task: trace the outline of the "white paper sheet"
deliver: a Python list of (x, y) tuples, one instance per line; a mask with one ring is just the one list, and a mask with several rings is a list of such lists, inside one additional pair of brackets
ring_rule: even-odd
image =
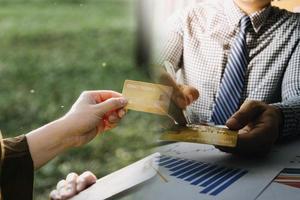
[(86, 190), (80, 193), (70, 200), (99, 200), (106, 199), (114, 195), (133, 187), (150, 179), (156, 175), (158, 167), (156, 161), (155, 163), (155, 159), (161, 154), (155, 153), (135, 163), (115, 172), (100, 179), (92, 186)]

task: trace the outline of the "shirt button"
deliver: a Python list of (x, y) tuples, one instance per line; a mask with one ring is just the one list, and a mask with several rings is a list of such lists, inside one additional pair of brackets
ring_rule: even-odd
[(230, 46), (228, 43), (224, 45), (224, 50), (229, 50)]

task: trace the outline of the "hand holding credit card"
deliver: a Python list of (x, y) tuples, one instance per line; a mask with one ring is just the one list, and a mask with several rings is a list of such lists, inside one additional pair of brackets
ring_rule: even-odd
[(127, 109), (161, 115), (166, 115), (174, 120), (178, 124), (182, 125), (186, 125), (187, 121), (181, 109), (172, 101), (173, 89), (172, 87), (159, 84), (148, 83), (139, 81), (126, 80), (123, 88), (123, 92), (124, 97), (128, 100)]
[[(123, 91), (124, 96), (128, 101), (126, 108), (132, 110), (151, 113), (161, 115), (165, 115), (170, 116), (169, 113), (177, 115), (177, 119), (179, 119), (178, 115), (180, 114), (183, 115), (178, 111), (181, 111), (175, 104), (171, 102), (172, 93), (173, 91), (172, 87), (167, 86), (163, 85), (143, 82), (128, 80), (126, 80), (124, 84)], [(169, 130), (164, 132), (161, 136), (160, 140), (171, 141), (175, 141), (210, 144), (214, 145), (230, 147), (235, 147), (237, 143), (238, 132), (232, 131), (225, 128), (221, 128), (213, 126), (203, 125), (195, 125), (189, 124), (188, 126), (185, 120), (184, 121), (184, 116), (181, 116), (182, 119), (176, 129)]]
[(206, 125), (189, 125), (186, 127), (181, 127), (179, 126), (175, 128), (170, 130), (164, 131), (160, 138), (161, 140), (168, 141), (188, 142), (195, 143), (201, 143), (214, 145), (228, 147), (234, 147), (237, 145), (238, 133), (237, 131), (232, 131), (226, 128), (222, 128), (214, 126)]

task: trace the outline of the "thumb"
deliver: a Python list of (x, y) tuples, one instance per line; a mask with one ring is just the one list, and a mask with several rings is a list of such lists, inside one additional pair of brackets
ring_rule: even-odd
[(235, 130), (239, 130), (246, 126), (246, 125), (254, 119), (258, 117), (264, 110), (265, 108), (263, 103), (256, 101), (245, 101), (237, 112), (231, 117), (227, 120), (226, 125), (229, 129)]
[(98, 112), (97, 113), (101, 116), (102, 116), (106, 113), (110, 111), (116, 110), (125, 107), (128, 102), (124, 97), (120, 97), (118, 98), (111, 98), (104, 101), (96, 105), (95, 106)]
[(199, 91), (195, 88), (191, 86), (183, 85), (179, 86), (181, 87), (182, 92), (185, 97), (187, 97), (188, 101), (188, 104), (190, 104), (197, 100), (199, 97), (200, 96)]

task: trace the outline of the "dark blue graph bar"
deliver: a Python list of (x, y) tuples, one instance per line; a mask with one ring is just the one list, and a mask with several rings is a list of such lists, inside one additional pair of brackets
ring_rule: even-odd
[(229, 173), (225, 176), (220, 179), (207, 187), (200, 192), (201, 193), (205, 194), (211, 191), (221, 185), (221, 184), (229, 179), (239, 173), (239, 171), (241, 170), (237, 169)]
[(188, 162), (185, 160), (180, 160), (176, 162), (165, 166), (167, 168), (172, 168), (176, 166), (185, 162)]
[(197, 167), (203, 164), (195, 163), (193, 164), (181, 169), (182, 170), (175, 171), (175, 172), (170, 175), (172, 176), (178, 176), (184, 173)]
[(216, 168), (216, 166), (209, 165), (209, 167), (202, 170), (201, 170), (192, 176), (184, 180), (188, 181), (192, 181), (197, 178)]
[(215, 196), (217, 195), (223, 191), (231, 185), (236, 181), (247, 173), (247, 171), (242, 171), (234, 177), (229, 180), (224, 184), (215, 190), (211, 193), (209, 194)]
[(172, 163), (178, 161), (178, 159), (170, 159), (172, 160), (168, 160), (164, 162), (159, 164), (160, 166), (164, 166)]
[(199, 186), (203, 187), (206, 187), (214, 182), (228, 173), (229, 172), (234, 170), (231, 169), (227, 169), (223, 171), (218, 174), (217, 174), (214, 176), (213, 176), (204, 182)]
[(182, 164), (183, 165), (179, 165), (175, 167), (170, 169), (171, 173), (172, 172), (182, 169), (182, 168), (190, 165), (196, 162), (188, 161), (187, 162)]
[(166, 161), (172, 159), (169, 157), (163, 157), (165, 158), (160, 158), (159, 161), (159, 163), (162, 163)]
[(208, 166), (207, 164), (203, 164), (198, 167), (192, 170), (188, 171), (177, 178), (185, 179), (184, 178), (188, 177), (193, 174), (198, 172), (200, 170)]
[(223, 170), (225, 169), (223, 167), (219, 167), (217, 168), (214, 170), (213, 170), (205, 175), (195, 180), (190, 184), (195, 185), (197, 185), (201, 183), (201, 182), (206, 180), (209, 179), (209, 178)]

